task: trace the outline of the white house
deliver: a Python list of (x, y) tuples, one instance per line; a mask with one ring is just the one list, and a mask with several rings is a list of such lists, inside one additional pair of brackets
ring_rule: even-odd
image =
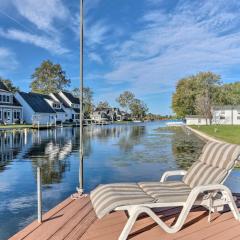
[[(214, 106), (212, 109), (212, 124), (232, 125), (240, 125), (240, 105), (238, 106)], [(207, 124), (206, 123), (206, 119), (203, 117), (198, 115), (194, 115), (192, 116), (186, 116), (185, 118), (187, 126), (188, 125), (206, 125), (211, 124), (210, 123), (209, 119), (207, 120)]]
[(213, 109), (213, 124), (217, 124), (232, 125), (240, 125), (240, 105), (238, 106), (214, 106)]
[(45, 98), (44, 99), (51, 107), (56, 113), (56, 120), (57, 122), (61, 122), (61, 123), (66, 121), (68, 118), (68, 117), (67, 113), (63, 110), (63, 106), (62, 103), (59, 102), (49, 95), (41, 95)]
[(6, 124), (21, 123), (23, 118), (23, 112), (21, 104), (17, 100), (12, 92), (10, 92), (4, 84), (4, 83), (0, 81), (0, 123), (2, 124)]
[(108, 107), (110, 108), (96, 108), (94, 112), (91, 115), (91, 119), (92, 119), (96, 121), (119, 121), (124, 120), (126, 115), (123, 115), (119, 108), (112, 108)]
[(23, 118), (26, 123), (31, 124), (35, 124), (48, 125), (46, 124), (52, 125), (56, 123), (57, 119), (57, 113), (45, 99), (44, 95), (33, 93), (17, 92), (15, 95), (16, 99), (20, 102), (23, 107)]
[(208, 118), (206, 122), (206, 118), (200, 115), (189, 115), (185, 117), (186, 124), (189, 125), (208, 125), (210, 122)]
[(80, 107), (80, 102), (79, 98), (75, 97), (72, 93), (65, 91), (61, 91), (57, 93), (51, 93), (50, 96), (55, 100), (62, 104), (63, 110), (65, 111), (67, 120), (77, 122), (79, 121)]

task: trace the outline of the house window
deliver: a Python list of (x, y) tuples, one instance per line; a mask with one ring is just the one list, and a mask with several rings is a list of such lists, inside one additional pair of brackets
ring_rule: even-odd
[(10, 97), (8, 96), (6, 96), (6, 102), (10, 102)]
[(225, 120), (225, 111), (221, 111), (220, 114), (220, 120)]
[(62, 108), (61, 107), (60, 104), (53, 103), (53, 108), (58, 109)]
[(0, 102), (2, 102), (2, 95), (0, 95)]
[(2, 118), (2, 110), (0, 110), (0, 121)]
[(19, 120), (20, 120), (21, 115), (20, 111), (15, 110), (13, 113), (13, 118)]
[(3, 102), (6, 102), (6, 97), (7, 96), (3, 95)]

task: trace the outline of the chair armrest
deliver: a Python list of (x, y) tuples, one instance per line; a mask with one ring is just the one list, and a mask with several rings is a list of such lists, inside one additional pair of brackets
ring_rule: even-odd
[(218, 191), (230, 193), (232, 196), (232, 194), (229, 188), (226, 186), (222, 184), (211, 184), (207, 185), (202, 185), (194, 187), (191, 191), (192, 194), (197, 194), (210, 191)]
[(183, 170), (176, 170), (172, 171), (168, 171), (164, 172), (164, 173), (161, 178), (160, 182), (164, 182), (166, 181), (168, 177), (173, 176), (182, 176), (186, 175), (187, 171)]

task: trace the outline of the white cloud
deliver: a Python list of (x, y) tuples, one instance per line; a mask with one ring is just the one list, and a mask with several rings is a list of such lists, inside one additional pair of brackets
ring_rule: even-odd
[(110, 28), (105, 22), (101, 21), (98, 21), (93, 24), (87, 24), (86, 27), (86, 44), (90, 47), (95, 47), (98, 45), (103, 44), (107, 37), (110, 30)]
[(141, 30), (133, 32), (130, 38), (118, 44), (118, 46), (109, 56), (113, 64), (113, 71), (106, 73), (104, 78), (111, 84), (128, 83), (142, 95), (152, 93), (160, 93), (164, 88), (169, 90), (174, 87), (176, 80), (189, 74), (194, 74), (199, 71), (203, 71), (210, 70), (218, 73), (225, 77), (229, 76), (229, 72), (232, 67), (240, 64), (240, 33), (237, 27), (240, 23), (239, 17), (240, 3), (236, 1), (231, 1), (231, 7), (223, 5), (226, 1), (207, 1), (203, 2), (195, 1), (180, 1), (171, 13), (164, 12), (163, 9), (148, 11), (139, 21), (142, 25)]
[(103, 61), (100, 55), (93, 52), (90, 52), (88, 55), (88, 56), (90, 60), (95, 62), (99, 64), (102, 64), (103, 62)]
[(18, 63), (16, 59), (16, 57), (14, 53), (10, 50), (6, 48), (2, 47), (0, 47), (0, 75), (4, 75), (5, 72), (9, 72), (9, 70), (13, 70), (17, 67)]
[(37, 35), (33, 34), (23, 31), (15, 29), (10, 29), (5, 31), (2, 29), (0, 29), (0, 36), (13, 40), (17, 40), (24, 43), (29, 43), (41, 48), (45, 49), (55, 54), (61, 55), (62, 54), (68, 53), (68, 49), (67, 49), (62, 46), (61, 45), (60, 41), (58, 38), (54, 38), (44, 35)]
[(66, 20), (69, 14), (69, 13), (68, 9), (64, 6), (61, 0), (40, 0), (42, 1), (36, 0), (13, 0), (13, 3), (17, 9), (20, 14), (33, 24), (38, 27), (38, 29), (46, 31), (51, 31), (55, 32), (54, 21), (57, 20), (57, 21), (62, 20)]

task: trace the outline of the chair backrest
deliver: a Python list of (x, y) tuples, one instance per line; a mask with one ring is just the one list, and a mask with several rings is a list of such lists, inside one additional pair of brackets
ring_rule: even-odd
[(212, 142), (208, 142), (204, 147), (200, 156), (198, 160), (192, 165), (183, 179), (183, 182), (188, 185), (192, 188), (199, 185), (216, 184), (223, 183), (231, 170), (234, 168), (235, 162), (239, 159), (240, 153), (240, 145), (228, 144), (224, 143)]

